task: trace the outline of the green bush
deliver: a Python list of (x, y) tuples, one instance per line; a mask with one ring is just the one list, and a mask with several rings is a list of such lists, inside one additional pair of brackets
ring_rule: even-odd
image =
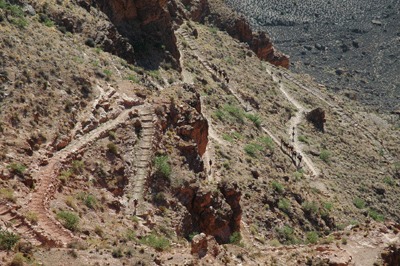
[(309, 143), (308, 139), (305, 137), (301, 135), (298, 135), (298, 140), (305, 143)]
[(384, 221), (386, 220), (384, 216), (377, 213), (377, 211), (370, 209), (369, 212), (369, 216), (373, 218), (376, 221)]
[(78, 228), (79, 222), (79, 218), (76, 214), (64, 211), (61, 211), (57, 213), (57, 218), (63, 220), (62, 225), (63, 223), (63, 226), (72, 231), (76, 231)]
[(387, 177), (384, 177), (382, 181), (385, 183), (386, 183), (391, 186), (396, 186), (396, 184), (392, 179), (392, 178), (385, 176)]
[(11, 232), (9, 232), (4, 229), (0, 228), (0, 249), (5, 250), (11, 250), (17, 243), (20, 238), (20, 237)]
[(210, 28), (209, 26), (209, 29), (210, 33), (217, 34), (217, 30), (211, 26)]
[(113, 143), (111, 142), (107, 144), (107, 147), (110, 153), (114, 154), (118, 154), (118, 147)]
[(245, 117), (244, 111), (240, 109), (236, 106), (232, 105), (224, 105), (223, 108), (226, 111), (232, 116), (236, 118), (237, 121), (243, 123), (244, 121), (244, 115)]
[(170, 241), (164, 236), (160, 236), (155, 232), (153, 231), (150, 235), (143, 237), (140, 241), (140, 243), (149, 245), (156, 249), (158, 251), (162, 251), (166, 249), (170, 246)]
[(261, 138), (260, 137), (261, 142), (263, 142), (268, 148), (269, 149), (272, 151), (273, 151), (273, 147), (274, 143), (271, 137), (267, 135), (265, 137)]
[(17, 165), (19, 164), (13, 163), (7, 166), (7, 168), (9, 168), (11, 172), (15, 174), (20, 175), (22, 176), (26, 168), (27, 167), (23, 164)]
[(231, 143), (234, 143), (234, 139), (227, 133), (223, 133), (222, 136), (224, 140), (226, 140)]
[(153, 160), (154, 166), (156, 173), (163, 175), (163, 176), (168, 178), (171, 174), (171, 167), (169, 164), (168, 159), (168, 155), (164, 155), (166, 156), (155, 156)]
[(13, 266), (23, 266), (25, 261), (26, 261), (26, 259), (23, 255), (22, 253), (16, 253), (13, 257), (13, 258), (10, 264), (8, 265)]
[(366, 203), (364, 202), (365, 201), (359, 198), (354, 198), (353, 201), (354, 204), (357, 208), (362, 209), (366, 206)]
[(115, 132), (113, 131), (109, 131), (109, 137), (114, 139), (115, 137)]
[(255, 158), (256, 156), (256, 149), (254, 145), (250, 144), (245, 146), (244, 147), (244, 151), (245, 149), (246, 153), (250, 155), (250, 156)]
[(290, 207), (290, 202), (288, 200), (284, 199), (280, 199), (278, 203), (278, 208), (282, 210), (283, 211), (288, 211)]
[(24, 18), (19, 18), (17, 19), (13, 19), (12, 18), (11, 23), (16, 25), (22, 28), (25, 28), (28, 24), (29, 26), (29, 22)]
[(104, 69), (103, 72), (108, 78), (112, 76), (113, 73), (109, 70), (108, 69)]
[(310, 231), (308, 232), (307, 232), (306, 236), (307, 242), (314, 244), (317, 244), (318, 242), (318, 233), (315, 231)]
[(0, 198), (2, 198), (7, 199), (7, 200), (15, 203), (17, 201), (13, 193), (15, 192), (10, 188), (3, 188), (5, 189), (0, 189)]
[(83, 161), (74, 160), (71, 166), (71, 171), (76, 174), (79, 174), (83, 172), (84, 168), (84, 166), (85, 166)]
[(254, 124), (257, 128), (260, 127), (261, 123), (262, 125), (262, 121), (261, 119), (258, 115), (258, 114), (253, 115), (251, 114), (247, 114), (246, 117), (254, 123)]
[(319, 156), (321, 160), (327, 163), (329, 163), (330, 159), (330, 152), (327, 150), (323, 150), (320, 154)]
[(295, 239), (293, 235), (294, 231), (294, 229), (288, 226), (284, 226), (283, 230), (281, 229), (277, 229), (278, 234), (281, 239), (284, 239), (284, 241), (283, 243), (287, 245), (291, 244), (295, 244)]
[(322, 202), (323, 205), (326, 210), (331, 211), (333, 207), (333, 204), (331, 203), (326, 202)]
[(278, 191), (280, 193), (284, 192), (283, 191), (283, 185), (282, 185), (279, 183), (275, 181), (272, 182), (272, 187)]
[(229, 239), (231, 244), (243, 247), (245, 245), (240, 241), (242, 240), (242, 236), (240, 232), (234, 232), (232, 236), (231, 235)]
[(306, 202), (305, 201), (302, 205), (302, 206), (304, 209), (304, 210), (312, 213), (317, 212), (319, 208), (316, 202), (314, 201), (310, 202), (312, 203)]

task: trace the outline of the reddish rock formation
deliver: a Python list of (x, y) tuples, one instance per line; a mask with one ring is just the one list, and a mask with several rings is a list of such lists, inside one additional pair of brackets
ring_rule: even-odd
[(117, 27), (122, 34), (131, 40), (134, 48), (142, 53), (149, 53), (149, 45), (153, 45), (155, 47), (165, 46), (167, 52), (165, 54), (167, 58), (171, 57), (179, 61), (179, 53), (176, 44), (176, 39), (173, 30), (171, 17), (166, 6), (168, 0), (156, 0), (142, 1), (128, 0), (124, 1), (112, 0), (87, 0), (94, 6), (100, 8)]
[(191, 253), (194, 254), (198, 254), (199, 258), (200, 258), (204, 257), (207, 253), (216, 256), (220, 253), (220, 249), (218, 244), (213, 236), (206, 236), (206, 234), (202, 233), (201, 234), (194, 236), (191, 242)]
[(273, 48), (273, 44), (265, 32), (261, 32), (253, 33), (246, 18), (242, 15), (238, 14), (226, 6), (224, 0), (208, 0), (208, 5), (204, 5), (207, 10), (204, 12), (208, 13), (204, 20), (196, 20), (197, 17), (190, 17), (196, 21), (205, 22), (207, 21), (213, 24), (222, 30), (226, 30), (230, 36), (248, 44), (250, 47), (257, 55), (260, 59), (265, 60), (277, 66), (281, 66), (289, 69), (289, 56), (279, 53)]
[(311, 122), (319, 129), (323, 131), (324, 129), (324, 123), (326, 122), (325, 115), (325, 111), (320, 108), (317, 108), (313, 110), (306, 115), (306, 119)]
[(226, 201), (230, 206), (233, 212), (233, 214), (232, 218), (230, 222), (230, 227), (233, 233), (240, 230), (240, 225), (242, 214), (242, 210), (240, 205), (241, 193), (237, 184), (235, 181), (224, 181), (218, 184), (218, 186), (221, 192), (224, 196)]

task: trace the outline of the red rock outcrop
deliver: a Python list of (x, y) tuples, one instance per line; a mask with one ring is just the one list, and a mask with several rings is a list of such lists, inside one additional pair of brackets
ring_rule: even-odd
[[(284, 67), (288, 69), (289, 67), (289, 56), (279, 53), (273, 48), (273, 44), (265, 32), (261, 32), (253, 33), (246, 18), (242, 15), (237, 14), (236, 12), (226, 6), (225, 1), (221, 0), (208, 0), (208, 5), (204, 4), (200, 5), (207, 9), (199, 14), (208, 14), (203, 16), (193, 15), (190, 11), (190, 18), (196, 21), (212, 23), (221, 30), (226, 30), (230, 36), (237, 39), (242, 42), (247, 43), (260, 59), (265, 60), (275, 65)], [(191, 2), (190, 3), (197, 1), (187, 1), (181, 0), (185, 3)], [(200, 13), (198, 11), (194, 14)]]
[(307, 120), (311, 122), (319, 129), (323, 131), (324, 129), (324, 124), (326, 121), (325, 116), (325, 112), (324, 110), (320, 108), (317, 108), (313, 110), (306, 115)]
[[(141, 53), (149, 53), (149, 45), (160, 48), (161, 46), (165, 46), (165, 56), (179, 60), (179, 53), (176, 44), (176, 38), (173, 32), (172, 21), (170, 14), (167, 7), (167, 0), (150, 0), (146, 1), (128, 0), (85, 0), (87, 2), (103, 11), (117, 27), (121, 33), (133, 43), (133, 47)], [(147, 60), (149, 64), (151, 60)]]

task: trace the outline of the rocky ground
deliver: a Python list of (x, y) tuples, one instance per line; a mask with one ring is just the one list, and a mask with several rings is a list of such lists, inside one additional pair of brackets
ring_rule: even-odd
[[(397, 199), (399, 184), (399, 131), (387, 122), (389, 116), (371, 112), (354, 99), (333, 93), (309, 75), (299, 75), (286, 70), (287, 57), (275, 51), (269, 38), (261, 33), (253, 34), (245, 20), (216, 1), (187, 1), (149, 2), (148, 6), (135, 5), (121, 7), (118, 2), (86, 1), (34, 1), (29, 5), (14, 6), (0, 1), (3, 20), (0, 24), (2, 56), (0, 122), (0, 260), (2, 265), (329, 265), (398, 265), (399, 254), (398, 241), (400, 210)], [(131, 40), (136, 34), (149, 35), (149, 43), (144, 48)], [(162, 44), (154, 36), (166, 26), (171, 27)], [(130, 23), (120, 17), (127, 10), (136, 10), (138, 17), (125, 17)], [(31, 31), (41, 37), (37, 39), (30, 36)], [(137, 30), (129, 35), (130, 26)]]
[[(389, 112), (399, 109), (398, 101), (400, 86), (397, 73), (400, 68), (399, 54), (400, 40), (400, 34), (397, 21), (400, 15), (400, 7), (398, 1), (312, 1), (273, 1), (253, 0), (245, 1), (227, 0), (226, 3), (240, 13), (245, 15), (253, 28), (263, 30), (267, 32), (279, 50), (290, 56), (291, 63), (290, 67), (293, 72), (310, 74), (320, 82), (328, 86), (333, 92), (348, 95), (373, 108)], [(394, 121), (398, 121), (398, 117), (393, 116)]]

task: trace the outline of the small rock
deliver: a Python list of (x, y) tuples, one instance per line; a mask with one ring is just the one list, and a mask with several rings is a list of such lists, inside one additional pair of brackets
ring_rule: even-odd
[(376, 20), (372, 20), (372, 24), (379, 25), (377, 26), (382, 26), (382, 22)]
[(36, 14), (35, 10), (34, 9), (31, 5), (25, 5), (22, 10), (23, 10), (24, 13), (31, 16), (35, 16)]
[(191, 253), (194, 254), (198, 254), (199, 258), (201, 258), (205, 256), (207, 252), (207, 238), (205, 234), (203, 233), (200, 234), (195, 236), (194, 236), (191, 242)]

